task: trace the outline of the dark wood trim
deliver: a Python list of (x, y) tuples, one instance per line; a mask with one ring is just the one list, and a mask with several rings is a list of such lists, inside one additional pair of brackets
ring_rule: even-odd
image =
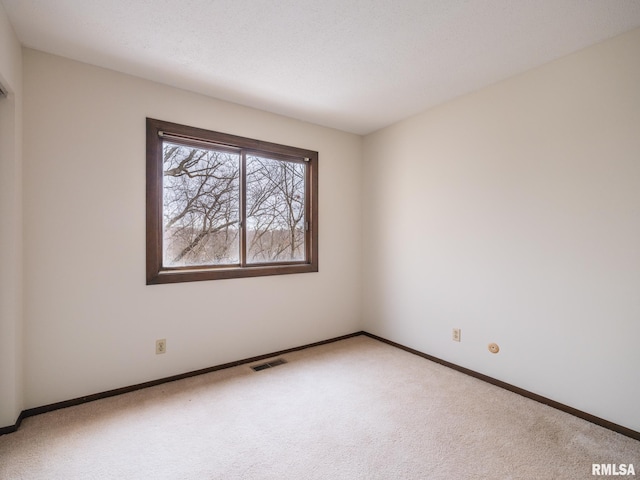
[(247, 187), (246, 183), (247, 179), (247, 152), (242, 150), (241, 149), (240, 158), (240, 183), (239, 188), (240, 192), (239, 205), (240, 220), (239, 237), (240, 241), (239, 250), (240, 268), (247, 268), (247, 214), (246, 210), (247, 200)]
[(147, 118), (146, 123), (146, 278), (147, 284), (153, 283), (162, 268), (162, 233), (161, 203), (158, 199), (162, 199), (162, 164), (156, 160), (162, 157), (161, 144), (157, 139), (158, 132), (162, 126), (157, 121)]
[(147, 118), (147, 125), (151, 124), (156, 132), (161, 131), (174, 136), (218, 145), (228, 146), (235, 149), (242, 148), (250, 150), (254, 152), (266, 152), (278, 155), (282, 155), (285, 158), (305, 157), (309, 158), (317, 152), (302, 148), (289, 146), (225, 133), (208, 130), (155, 119)]
[(254, 266), (227, 268), (205, 269), (199, 270), (193, 269), (188, 271), (180, 270), (166, 270), (159, 272), (153, 280), (146, 283), (149, 285), (215, 280), (268, 276), (273, 275), (279, 275), (318, 272), (317, 266), (315, 269), (312, 264), (286, 264), (284, 265)]
[(0, 436), (7, 434), (12, 433), (18, 430), (23, 419), (27, 416), (23, 410), (18, 417), (14, 425), (7, 426), (3, 427), (0, 427)]
[(363, 331), (353, 333), (317, 342), (244, 359), (185, 373), (138, 384), (89, 395), (80, 397), (73, 399), (28, 409), (21, 412), (14, 426), (0, 427), (0, 435), (16, 432), (15, 431), (19, 428), (21, 421), (25, 418), (53, 411), (123, 394), (179, 380), (212, 372), (255, 362), (318, 346), (329, 344), (364, 334)]
[(468, 375), (559, 410), (633, 439), (640, 441), (640, 432), (636, 431), (542, 396), (491, 377), (457, 365), (365, 331), (360, 331), (353, 333), (305, 345), (202, 369), (139, 384), (81, 397), (70, 400), (33, 408), (22, 411), (14, 425), (0, 428), (0, 435), (8, 434), (17, 431), (23, 419), (32, 416), (130, 392), (224, 369), (251, 363), (314, 347), (328, 344), (354, 337), (363, 335)]
[(318, 152), (312, 152), (309, 156), (310, 160), (307, 172), (310, 179), (309, 183), (307, 187), (310, 192), (309, 198), (310, 200), (310, 205), (306, 206), (308, 217), (304, 219), (309, 222), (310, 230), (305, 237), (308, 242), (306, 246), (308, 256), (307, 257), (313, 272), (317, 272), (319, 268), (319, 261), (318, 257), (319, 253), (319, 222), (318, 218), (319, 212), (319, 187), (318, 183), (319, 179)]
[(363, 332), (364, 335), (413, 354), (455, 370), (525, 397), (567, 413), (626, 436), (640, 441), (640, 432), (631, 429), (585, 412), (540, 395), (491, 377), (460, 366), (414, 349), (367, 332)]
[[(319, 154), (315, 151), (187, 126), (155, 119), (146, 118), (146, 284), (150, 285), (210, 280), (318, 272), (318, 162)], [(233, 149), (241, 155), (241, 182), (240, 203), (241, 207), (240, 230), (240, 261), (239, 265), (167, 268), (163, 267), (163, 229), (162, 206), (163, 189), (162, 140), (160, 132), (166, 133), (168, 138), (175, 138), (175, 142), (193, 145), (209, 144)], [(309, 222), (309, 230), (305, 232), (305, 260), (298, 262), (280, 262), (268, 264), (246, 264), (246, 192), (244, 191), (246, 182), (246, 158), (247, 152), (279, 160), (306, 164), (307, 177), (305, 197), (305, 220)]]

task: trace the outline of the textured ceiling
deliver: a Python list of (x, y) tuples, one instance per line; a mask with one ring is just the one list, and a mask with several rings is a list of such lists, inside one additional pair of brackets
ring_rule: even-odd
[(101, 0), (1, 0), (20, 40), (25, 46), (176, 86), (233, 102), (364, 135), (443, 102), (640, 26), (640, 0)]

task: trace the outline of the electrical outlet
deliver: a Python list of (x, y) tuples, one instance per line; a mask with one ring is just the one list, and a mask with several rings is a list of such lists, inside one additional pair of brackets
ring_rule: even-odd
[(462, 341), (461, 340), (461, 329), (457, 328), (454, 328), (452, 331), (452, 340), (458, 342)]
[(160, 340), (156, 340), (156, 354), (162, 354), (166, 353), (166, 339), (158, 339)]

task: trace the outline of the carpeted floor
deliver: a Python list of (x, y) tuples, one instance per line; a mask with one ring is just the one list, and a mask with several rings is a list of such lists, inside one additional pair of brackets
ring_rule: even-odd
[(17, 432), (0, 437), (0, 479), (52, 480), (123, 479), (297, 479), (592, 479), (592, 463), (632, 464), (640, 476), (640, 442), (621, 435), (364, 336), (284, 355), (287, 364), (257, 372), (244, 365), (25, 419)]

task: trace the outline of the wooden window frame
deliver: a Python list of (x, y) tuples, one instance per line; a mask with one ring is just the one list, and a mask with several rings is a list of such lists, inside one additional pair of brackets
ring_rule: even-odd
[[(146, 285), (276, 275), (314, 272), (318, 272), (318, 152), (234, 135), (207, 130), (154, 119), (146, 118)], [(165, 133), (171, 135), (172, 139), (179, 138), (186, 142), (204, 142), (236, 148), (252, 153), (265, 155), (271, 158), (305, 159), (306, 168), (305, 191), (305, 214), (307, 226), (305, 233), (305, 260), (300, 262), (283, 262), (264, 264), (244, 264), (242, 257), (240, 266), (207, 266), (167, 267), (163, 266), (163, 137)], [(241, 249), (243, 251), (246, 221), (241, 228)], [(241, 213), (242, 221), (245, 215), (242, 207)], [(241, 184), (246, 179), (241, 175)], [(242, 193), (240, 201), (244, 203)]]

